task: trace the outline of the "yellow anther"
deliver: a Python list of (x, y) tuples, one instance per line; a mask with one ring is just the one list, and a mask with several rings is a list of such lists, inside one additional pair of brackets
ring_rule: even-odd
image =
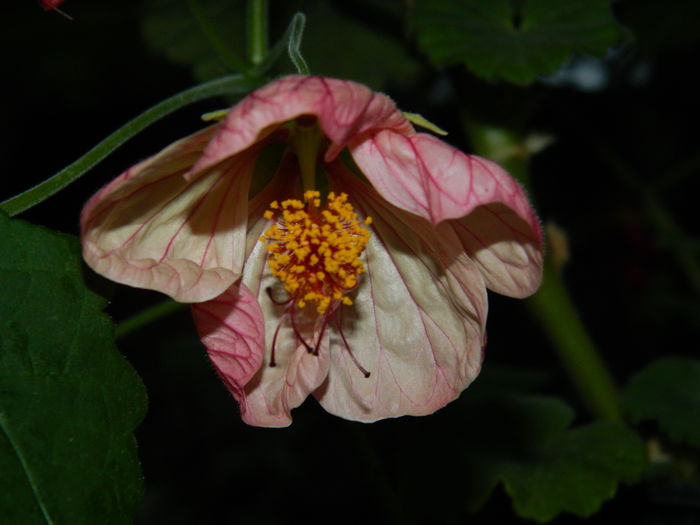
[(286, 290), (295, 297), (296, 304), (300, 309), (311, 303), (315, 304), (317, 313), (323, 314), (334, 304), (352, 305), (352, 300), (344, 294), (358, 285), (360, 274), (365, 271), (361, 257), (371, 234), (361, 224), (370, 225), (372, 220), (367, 216), (362, 224), (348, 201), (347, 194), (329, 193), (323, 209), (319, 209), (321, 205), (320, 192), (311, 189), (303, 193), (303, 201), (296, 199), (288, 199), (281, 202), (274, 201), (263, 215), (266, 220), (278, 219), (259, 239), (268, 242), (268, 265), (272, 274), (282, 281)]

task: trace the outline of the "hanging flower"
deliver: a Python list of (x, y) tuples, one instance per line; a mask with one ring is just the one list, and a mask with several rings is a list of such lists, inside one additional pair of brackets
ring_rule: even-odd
[(541, 278), (542, 234), (537, 220), (520, 186), (494, 162), (460, 152), (431, 135), (417, 132), (389, 98), (353, 82), (310, 76), (288, 76), (264, 86), (235, 105), (221, 122), (181, 140), (131, 168), (101, 190), (86, 204), (81, 219), (84, 258), (98, 273), (124, 284), (162, 291), (178, 301), (191, 302), (198, 332), (219, 375), (239, 403), (244, 422), (261, 426), (287, 426), (293, 410), (311, 393), (327, 411), (345, 418), (367, 422), (389, 417), (430, 414), (456, 398), (478, 374), (483, 356), (488, 289), (517, 298), (534, 293)]

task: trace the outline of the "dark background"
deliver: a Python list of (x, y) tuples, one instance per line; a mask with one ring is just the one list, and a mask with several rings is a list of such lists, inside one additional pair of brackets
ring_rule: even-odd
[[(698, 255), (697, 197), (699, 193), (698, 82), (695, 76), (700, 50), (697, 2), (626, 1), (615, 4), (616, 15), (629, 32), (625, 43), (604, 60), (594, 62), (604, 81), (591, 90), (572, 80), (577, 61), (555, 79), (524, 88), (478, 80), (460, 67), (437, 72), (426, 63), (396, 20), (384, 11), (349, 7), (343, 2), (326, 2), (334, 12), (372, 30), (386, 30), (420, 67), (409, 82), (357, 72), (355, 78), (391, 95), (403, 110), (418, 112), (450, 131), (449, 142), (470, 151), (454, 107), (458, 100), (470, 114), (512, 124), (517, 130), (550, 133), (555, 142), (532, 160), (533, 196), (543, 222), (554, 221), (569, 234), (571, 257), (564, 274), (582, 316), (620, 384), (650, 361), (664, 355), (697, 356), (698, 286), (683, 269), (676, 254)], [(287, 430), (254, 429), (239, 422), (236, 404), (216, 378), (196, 337), (186, 309), (120, 340), (120, 348), (145, 382), (150, 398), (149, 413), (137, 433), (147, 496), (137, 519), (138, 524), (350, 522), (445, 523), (517, 523), (502, 487), (496, 489), (481, 513), (469, 514), (460, 506), (470, 475), (460, 464), (461, 454), (480, 454), (479, 449), (467, 450), (471, 429), (481, 424), (469, 404), (469, 390), (456, 402), (430, 417), (396, 419), (365, 426), (329, 416), (310, 399), (294, 413), (294, 424)], [(0, 198), (7, 198), (37, 183), (69, 164), (122, 124), (158, 101), (196, 83), (189, 68), (174, 64), (148, 48), (142, 34), (144, 2), (68, 1), (62, 7), (76, 19), (71, 22), (28, 1), (3, 7), (4, 109), (1, 152), (4, 163)], [(577, 409), (577, 424), (589, 420), (540, 328), (520, 302), (491, 294), (486, 374), (517, 369), (530, 392), (561, 397)], [(24, 219), (75, 235), (82, 203), (103, 184), (134, 163), (200, 126), (199, 114), (226, 106), (226, 101), (209, 100), (176, 112), (129, 142), (68, 189), (22, 215)], [(625, 488), (590, 521), (621, 520), (625, 523), (699, 523), (696, 493), (687, 493), (664, 484), (650, 482)], [(109, 312), (117, 322), (162, 299), (158, 294), (114, 286), (95, 277), (96, 286), (112, 300)], [(294, 9), (288, 5), (278, 13), (272, 1), (271, 39), (280, 35)], [(313, 73), (336, 75), (347, 72), (309, 60)], [(338, 64), (353, 49), (335, 49)], [(577, 523), (583, 520), (565, 515), (554, 523)], [(323, 10), (307, 23), (324, 25)], [(671, 219), (671, 226), (658, 222), (659, 213)]]

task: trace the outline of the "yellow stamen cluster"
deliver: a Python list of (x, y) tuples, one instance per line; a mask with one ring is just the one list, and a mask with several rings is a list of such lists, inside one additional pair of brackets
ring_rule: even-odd
[[(269, 253), (268, 264), (272, 273), (284, 283), (285, 290), (291, 294), (299, 308), (303, 308), (309, 303), (314, 303), (319, 314), (324, 314), (334, 300), (349, 306), (353, 301), (344, 294), (357, 286), (359, 275), (365, 271), (364, 263), (359, 259), (370, 237), (369, 231), (363, 227), (345, 193), (337, 195), (331, 191), (322, 209), (319, 191), (305, 191), (304, 202), (296, 199), (286, 200), (280, 203), (274, 200), (263, 216), (267, 219), (275, 219), (276, 223), (271, 226), (259, 240), (269, 242), (267, 249)], [(371, 217), (366, 217), (364, 224), (371, 224)]]

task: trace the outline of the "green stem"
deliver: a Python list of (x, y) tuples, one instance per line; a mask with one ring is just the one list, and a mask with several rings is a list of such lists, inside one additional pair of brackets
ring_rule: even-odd
[(621, 423), (623, 419), (618, 393), (612, 378), (597, 349), (586, 329), (560, 276), (548, 263), (545, 267), (542, 284), (538, 292), (526, 302), (528, 307), (552, 343), (554, 349), (590, 411), (599, 418)]
[[(596, 144), (600, 155), (607, 163), (611, 172), (632, 193), (637, 195), (647, 219), (652, 225), (658, 238), (664, 246), (675, 258), (677, 263), (683, 271), (689, 284), (700, 294), (700, 262), (697, 255), (697, 249), (690, 249), (694, 244), (694, 239), (688, 235), (676, 221), (671, 213), (659, 197), (657, 191), (641, 182), (630, 165), (626, 162), (614, 151), (606, 145)], [(680, 181), (682, 176), (687, 176), (688, 168), (697, 167), (699, 158), (693, 157), (676, 171)], [(671, 176), (675, 173), (670, 171)]]
[(231, 71), (244, 72), (248, 71), (248, 65), (238, 55), (234, 53), (221, 37), (216, 29), (214, 28), (205, 14), (198, 0), (188, 0), (188, 6), (201, 30), (222, 61)]
[(240, 75), (229, 75), (188, 89), (160, 102), (129, 122), (113, 133), (76, 161), (43, 182), (24, 192), (0, 203), (0, 208), (12, 217), (42, 202), (76, 180), (96, 165), (108, 155), (131, 138), (153, 123), (178, 109), (198, 101), (218, 95), (247, 93), (260, 85), (260, 80)]
[(301, 52), (301, 45), (305, 24), (305, 16), (297, 12), (290, 25), (291, 32), (287, 46), (287, 50), (289, 57), (299, 74), (307, 75), (310, 74), (310, 69), (305, 61)]
[(161, 318), (183, 309), (189, 304), (180, 303), (170, 300), (166, 300), (142, 311), (117, 324), (115, 328), (115, 336), (119, 338), (123, 337)]
[(268, 7), (267, 0), (248, 0), (247, 16), (248, 56), (251, 63), (255, 66), (263, 62), (267, 56), (268, 48)]
[(251, 76), (261, 76), (273, 66), (282, 54), (286, 51), (299, 73), (308, 74), (308, 68), (300, 55), (300, 47), (305, 25), (305, 16), (301, 13), (296, 13), (292, 18), (284, 34), (269, 51), (265, 59), (259, 64), (250, 70)]
[[(619, 396), (611, 375), (600, 353), (577, 312), (573, 302), (560, 276), (549, 259), (545, 263), (541, 287), (537, 293), (526, 302), (530, 310), (553, 345), (555, 351), (587, 407), (596, 417), (617, 422), (623, 422)], [(468, 125), (468, 132), (477, 154), (496, 160), (524, 185), (531, 195), (529, 161), (529, 152), (524, 139), (512, 130), (481, 124), (472, 120)]]

